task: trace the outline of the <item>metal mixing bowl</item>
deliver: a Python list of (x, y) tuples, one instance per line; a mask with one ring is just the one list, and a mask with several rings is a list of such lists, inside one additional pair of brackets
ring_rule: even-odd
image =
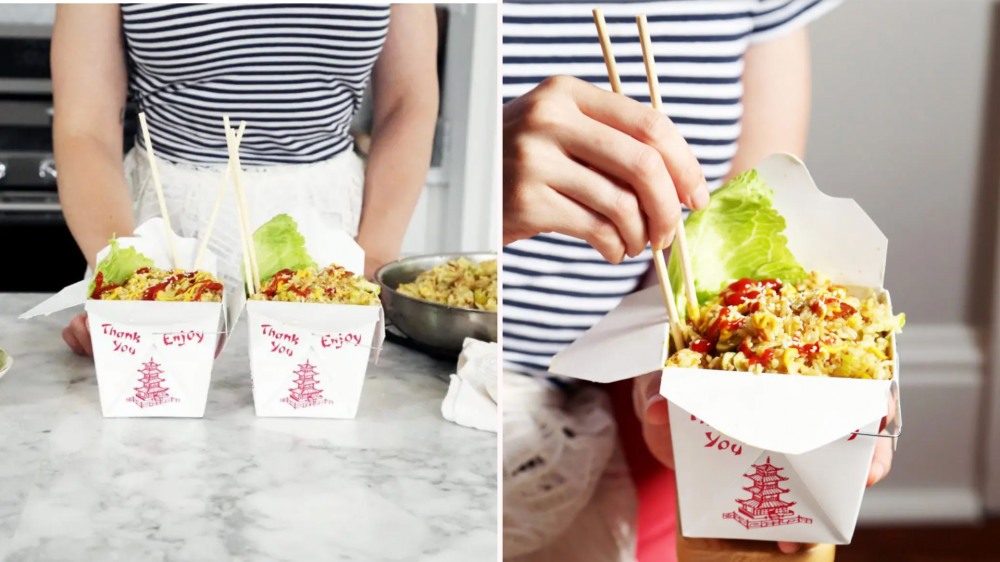
[(417, 299), (401, 294), (394, 289), (401, 284), (414, 281), (419, 274), (441, 264), (463, 257), (477, 263), (497, 258), (496, 253), (478, 252), (429, 255), (406, 258), (383, 266), (376, 272), (375, 277), (381, 288), (382, 301), (387, 319), (407, 336), (420, 343), (445, 351), (460, 352), (465, 338), (469, 337), (484, 341), (497, 341), (497, 312), (468, 309), (450, 306)]

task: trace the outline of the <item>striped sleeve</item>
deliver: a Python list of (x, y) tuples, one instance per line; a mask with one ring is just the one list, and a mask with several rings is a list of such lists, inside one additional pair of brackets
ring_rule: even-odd
[(753, 27), (750, 37), (750, 43), (755, 44), (767, 42), (781, 37), (812, 22), (841, 4), (842, 0), (759, 0), (753, 15)]

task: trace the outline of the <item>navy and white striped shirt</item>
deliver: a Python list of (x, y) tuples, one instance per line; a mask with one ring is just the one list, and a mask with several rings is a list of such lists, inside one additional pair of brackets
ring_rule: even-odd
[[(730, 168), (741, 131), (744, 55), (750, 45), (774, 39), (815, 19), (838, 4), (840, 0), (668, 0), (645, 2), (607, 2), (602, 5), (625, 95), (648, 105), (650, 100), (635, 16), (647, 13), (665, 114), (672, 119), (702, 165), (710, 190), (719, 187)], [(505, 368), (529, 374), (545, 375), (552, 356), (565, 348), (639, 286), (653, 256), (649, 250), (616, 266), (608, 263), (585, 242), (556, 234), (547, 234), (509, 244), (503, 250), (503, 353)], [(507, 0), (503, 4), (503, 103), (525, 94), (549, 76), (562, 74), (574, 76), (611, 90), (591, 11), (595, 4), (573, 1), (539, 3)]]
[(250, 165), (310, 163), (326, 160), (354, 146), (349, 127), (388, 33), (390, 4), (122, 4), (121, 12), (129, 65), (129, 88), (150, 123), (150, 132), (157, 154), (173, 162), (215, 163), (228, 161), (221, 116), (228, 114), (232, 122), (249, 122), (240, 147), (241, 162)]

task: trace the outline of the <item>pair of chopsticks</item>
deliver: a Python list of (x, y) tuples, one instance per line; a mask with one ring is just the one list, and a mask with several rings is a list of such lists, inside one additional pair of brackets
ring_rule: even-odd
[[(229, 156), (229, 168), (226, 172), (232, 171), (235, 180), (234, 184), (239, 218), (244, 270), (248, 295), (252, 296), (260, 291), (260, 279), (256, 253), (251, 230), (247, 200), (243, 183), (238, 147), (247, 123), (241, 121), (238, 132), (234, 132), (231, 128), (228, 116), (223, 117)], [(225, 172), (223, 180), (212, 217), (213, 222), (218, 211), (228, 179)], [(209, 240), (206, 235), (205, 243)]]
[[(679, 322), (679, 318), (667, 269), (663, 256), (663, 248), (653, 247), (654, 262), (669, 317), (670, 329), (677, 350), (684, 348), (684, 337)], [(636, 17), (640, 37), (648, 84), (653, 108), (661, 112), (662, 103), (646, 15), (642, 14)], [(678, 244), (689, 316), (694, 321), (698, 320), (699, 312), (683, 220), (676, 224), (675, 240)], [(615, 93), (622, 94), (622, 87), (604, 17), (600, 8), (592, 10), (599, 37), (612, 89)]]
[[(223, 180), (200, 248), (194, 264), (194, 271), (199, 270), (224, 196), (225, 190), (231, 176), (235, 177), (235, 188), (242, 244), (243, 261), (248, 292), (251, 296), (260, 290), (260, 282), (255, 249), (253, 243), (245, 192), (243, 184), (238, 149), (247, 124), (241, 120), (238, 132), (231, 130), (228, 116), (223, 117), (229, 159), (223, 174)], [(165, 227), (173, 268), (181, 269), (177, 254), (172, 230), (146, 119), (144, 112), (138, 114), (144, 139), (146, 151)]]

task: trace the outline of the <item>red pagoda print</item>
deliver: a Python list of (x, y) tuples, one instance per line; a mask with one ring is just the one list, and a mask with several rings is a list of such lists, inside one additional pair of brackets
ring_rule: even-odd
[(165, 373), (159, 367), (152, 357), (148, 363), (143, 363), (143, 368), (138, 370), (142, 376), (138, 379), (141, 384), (141, 387), (135, 387), (136, 392), (135, 396), (127, 398), (127, 401), (132, 402), (141, 408), (151, 407), (174, 402), (179, 402), (179, 399), (171, 397), (166, 392), (170, 389), (160, 386), (165, 380), (159, 376)]
[(796, 515), (790, 508), (797, 502), (788, 502), (781, 500), (779, 496), (790, 491), (780, 487), (779, 483), (789, 479), (777, 473), (784, 469), (772, 465), (769, 456), (763, 465), (751, 465), (756, 471), (752, 474), (743, 475), (753, 481), (753, 485), (742, 489), (752, 494), (750, 499), (737, 499), (736, 502), (740, 504), (740, 508), (734, 512), (722, 514), (724, 519), (733, 519), (747, 529), (771, 527), (799, 523), (812, 524), (812, 519)]
[(319, 373), (315, 370), (315, 366), (311, 365), (307, 359), (306, 363), (298, 365), (298, 370), (293, 373), (299, 376), (292, 381), (297, 384), (295, 388), (290, 388), (290, 396), (281, 400), (296, 409), (328, 404), (333, 404), (333, 402), (322, 397), (323, 390), (316, 388), (317, 381), (316, 377)]

